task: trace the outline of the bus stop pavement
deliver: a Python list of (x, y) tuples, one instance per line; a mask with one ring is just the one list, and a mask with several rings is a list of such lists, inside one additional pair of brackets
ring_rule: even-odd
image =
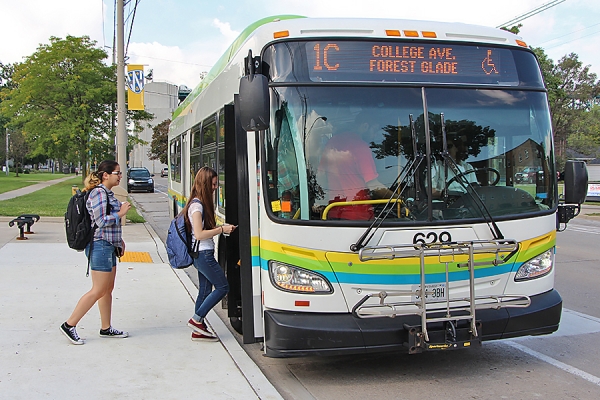
[(115, 327), (129, 332), (130, 336), (124, 339), (99, 338), (100, 319), (96, 305), (78, 324), (78, 334), (87, 341), (83, 346), (72, 345), (59, 331), (59, 325), (67, 319), (79, 299), (91, 286), (91, 278), (86, 277), (87, 260), (84, 254), (67, 247), (62, 218), (43, 217), (30, 228), (35, 233), (27, 236), (29, 240), (17, 240), (18, 228), (7, 228), (9, 217), (0, 217), (0, 223), (5, 227), (0, 230), (0, 397), (15, 399), (58, 398), (66, 399), (77, 398), (174, 399), (191, 398), (214, 399), (281, 399), (279, 394), (241, 347), (228, 329), (213, 310), (207, 317), (208, 323), (220, 338), (220, 342), (192, 342), (187, 322), (193, 312), (197, 289), (183, 270), (171, 270), (163, 243), (148, 224), (127, 224), (122, 228), (127, 252), (148, 253), (152, 262), (118, 262), (113, 301), (112, 323)]

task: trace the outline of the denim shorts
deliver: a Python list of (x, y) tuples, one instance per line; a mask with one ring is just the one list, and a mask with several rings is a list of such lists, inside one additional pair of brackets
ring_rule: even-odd
[[(112, 268), (117, 265), (116, 261), (115, 246), (105, 240), (93, 241), (92, 252), (90, 259), (90, 267), (92, 271), (108, 272), (112, 272)], [(88, 257), (90, 245), (88, 245), (85, 250), (86, 257), (87, 255)]]

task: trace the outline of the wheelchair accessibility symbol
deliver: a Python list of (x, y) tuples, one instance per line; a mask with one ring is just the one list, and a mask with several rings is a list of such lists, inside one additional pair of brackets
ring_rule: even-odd
[(482, 68), (484, 72), (488, 75), (494, 73), (498, 74), (498, 71), (496, 69), (492, 56), (492, 50), (487, 50), (487, 55), (482, 62)]

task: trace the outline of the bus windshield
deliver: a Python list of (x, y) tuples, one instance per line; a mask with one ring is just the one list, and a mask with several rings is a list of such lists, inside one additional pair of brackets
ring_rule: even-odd
[(428, 87), (350, 86), (313, 84), (305, 86), (273, 86), (271, 127), (264, 135), (264, 167), (268, 205), (273, 219), (372, 221), (393, 197), (393, 207), (386, 208), (385, 221), (408, 222), (418, 221), (443, 222), (485, 218), (479, 197), (490, 215), (498, 220), (550, 210), (556, 206), (555, 170), (552, 152), (551, 123), (545, 91), (521, 90), (517, 87), (507, 88)]

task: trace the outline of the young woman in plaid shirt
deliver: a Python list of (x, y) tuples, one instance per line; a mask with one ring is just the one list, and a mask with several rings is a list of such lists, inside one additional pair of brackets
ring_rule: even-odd
[(116, 258), (121, 256), (125, 250), (125, 244), (122, 238), (121, 220), (126, 214), (130, 207), (130, 203), (126, 202), (121, 204), (115, 197), (111, 189), (119, 184), (123, 174), (118, 163), (111, 160), (101, 162), (97, 171), (90, 174), (85, 181), (85, 191), (91, 191), (86, 204), (92, 223), (97, 226), (94, 234), (93, 242), (85, 249), (86, 256), (89, 256), (92, 280), (92, 288), (81, 297), (69, 319), (61, 325), (61, 332), (74, 344), (84, 344), (83, 340), (78, 336), (75, 326), (97, 301), (101, 318), (100, 337), (109, 338), (122, 338), (127, 337), (128, 333), (114, 329), (111, 325), (112, 295), (116, 274)]

